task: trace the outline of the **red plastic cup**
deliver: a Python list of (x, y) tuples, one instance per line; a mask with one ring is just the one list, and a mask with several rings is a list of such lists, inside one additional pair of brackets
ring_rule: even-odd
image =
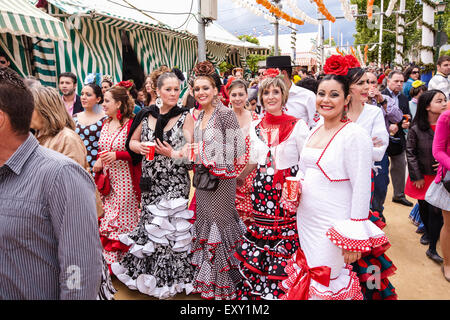
[(298, 196), (300, 184), (300, 179), (295, 177), (287, 177), (286, 179), (287, 199), (289, 201), (296, 201)]
[(156, 143), (154, 142), (144, 142), (144, 146), (148, 148), (149, 148), (149, 152), (146, 154), (146, 158), (148, 161), (152, 161), (154, 159)]
[(188, 158), (190, 162), (194, 162), (195, 160), (195, 148), (194, 144), (190, 144), (189, 147), (189, 154)]

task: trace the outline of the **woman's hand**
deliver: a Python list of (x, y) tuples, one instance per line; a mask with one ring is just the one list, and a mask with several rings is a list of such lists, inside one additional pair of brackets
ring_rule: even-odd
[(101, 155), (101, 158), (103, 162), (107, 165), (109, 165), (115, 161), (117, 160), (115, 152), (108, 152), (106, 153)]
[(103, 164), (101, 158), (100, 158), (94, 163), (93, 170), (95, 173), (100, 172), (103, 168)]
[(168, 143), (164, 141), (162, 142), (158, 139), (156, 139), (156, 146), (155, 151), (159, 154), (163, 155), (167, 157), (171, 157), (173, 149)]
[(380, 139), (376, 137), (373, 137), (372, 139), (373, 145), (375, 148), (382, 147), (383, 145), (383, 141)]
[(437, 172), (439, 167), (439, 163), (436, 163), (432, 165), (433, 169), (433, 170)]
[(242, 187), (243, 186), (245, 182), (245, 178), (240, 175), (236, 178), (236, 183), (238, 188)]
[(137, 142), (135, 145), (137, 149), (138, 152), (135, 152), (144, 156), (149, 153), (150, 147), (145, 145), (145, 142)]
[(354, 252), (344, 249), (342, 249), (342, 254), (344, 257), (344, 261), (346, 264), (350, 264), (360, 259), (361, 257), (361, 253), (359, 252)]
[(425, 184), (425, 180), (424, 179), (420, 179), (422, 180), (413, 181), (413, 185), (414, 184), (416, 188), (421, 189), (423, 188)]

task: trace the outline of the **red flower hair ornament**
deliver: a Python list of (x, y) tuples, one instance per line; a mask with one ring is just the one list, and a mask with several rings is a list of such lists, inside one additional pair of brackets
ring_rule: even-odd
[(346, 60), (349, 66), (349, 68), (352, 68), (361, 67), (361, 66), (357, 58), (352, 55), (345, 55), (344, 57)]
[(126, 80), (128, 81), (123, 81), (119, 82), (116, 86), (123, 87), (129, 91), (133, 86), (134, 82), (133, 80)]
[(266, 70), (265, 70), (260, 80), (265, 80), (263, 79), (269, 78), (282, 77), (281, 72), (279, 69), (275, 68), (270, 68)]
[(344, 56), (338, 55), (332, 55), (327, 59), (323, 68), (324, 73), (327, 74), (331, 74), (344, 76), (348, 74), (348, 69), (350, 68), (347, 60)]

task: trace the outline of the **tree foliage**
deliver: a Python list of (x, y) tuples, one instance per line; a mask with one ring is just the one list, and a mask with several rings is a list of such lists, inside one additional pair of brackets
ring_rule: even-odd
[[(404, 19), (406, 24), (414, 20), (419, 17), (416, 22), (410, 24), (405, 27), (403, 40), (404, 44), (403, 53), (406, 58), (405, 53), (412, 49), (418, 51), (421, 41), (421, 29), (417, 28), (417, 21), (421, 18), (422, 12), (422, 5), (419, 1), (413, 0), (406, 0), (406, 11)], [(389, 17), (384, 16), (383, 27), (382, 49), (381, 62), (386, 63), (395, 60), (395, 47), (390, 46), (396, 44), (396, 32), (398, 32), (397, 23), (397, 17), (394, 13)], [(356, 20), (356, 34), (354, 34), (355, 41), (355, 45), (360, 44), (362, 45), (369, 44), (369, 48), (373, 44), (379, 42), (379, 24), (374, 23), (376, 17), (375, 14), (371, 24), (366, 17), (358, 17)], [(358, 5), (358, 14), (366, 14), (367, 4), (367, 0), (351, 0), (352, 3)], [(368, 61), (377, 61), (378, 57), (378, 48), (372, 51), (368, 51)], [(381, 0), (374, 0), (374, 6), (381, 7)], [(390, 1), (384, 0), (384, 11), (386, 11)], [(394, 11), (398, 11), (399, 1), (397, 3)], [(419, 61), (418, 56), (412, 60)]]
[(245, 41), (259, 45), (260, 44), (258, 39), (249, 35), (241, 35), (236, 38), (239, 38), (241, 40)]

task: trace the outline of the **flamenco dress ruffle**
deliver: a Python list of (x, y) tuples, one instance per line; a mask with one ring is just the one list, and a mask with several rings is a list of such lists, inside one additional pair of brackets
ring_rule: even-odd
[[(354, 272), (358, 275), (363, 295), (365, 300), (397, 300), (397, 295), (394, 287), (388, 278), (393, 275), (397, 269), (389, 257), (385, 253), (391, 246), (389, 242), (387, 242), (382, 245), (371, 249), (369, 252), (363, 253), (361, 259), (352, 264)], [(386, 225), (379, 217), (379, 213), (370, 211), (369, 220), (381, 229), (383, 229)]]
[(162, 200), (158, 203), (144, 206), (143, 210), (145, 217), (140, 222), (136, 230), (129, 234), (120, 236), (120, 240), (130, 248), (128, 253), (121, 262), (112, 265), (112, 271), (119, 279), (131, 289), (138, 290), (142, 293), (162, 299), (172, 296), (185, 290), (187, 295), (193, 291), (192, 283), (193, 269), (188, 260), (192, 239), (192, 224), (187, 220), (193, 218), (193, 212), (187, 209), (188, 199), (178, 198), (179, 199)]

